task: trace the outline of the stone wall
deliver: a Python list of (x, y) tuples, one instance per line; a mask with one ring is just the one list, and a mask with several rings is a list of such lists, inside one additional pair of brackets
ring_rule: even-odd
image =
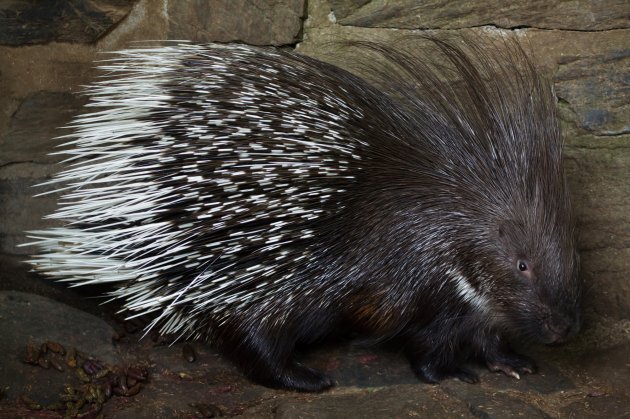
[(299, 52), (345, 66), (353, 59), (352, 55), (333, 55), (334, 45), (349, 39), (377, 40), (394, 46), (425, 31), (474, 31), (481, 36), (498, 37), (503, 32), (515, 32), (526, 41), (542, 71), (554, 78), (567, 143), (566, 151), (571, 189), (579, 222), (583, 274), (587, 291), (587, 304), (591, 311), (617, 319), (630, 319), (630, 120), (630, 10), (627, 0), (576, 0), (484, 1), (450, 2), (442, 0), (308, 0), (202, 0), (101, 0), (73, 2), (74, 8), (39, 7), (37, 2), (7, 2), (0, 4), (0, 18), (7, 23), (0, 32), (0, 253), (20, 256), (29, 250), (16, 245), (25, 242), (24, 230), (44, 227), (48, 223), (41, 218), (55, 207), (56, 195), (32, 199), (33, 185), (44, 181), (59, 169), (58, 157), (47, 155), (57, 142), (51, 138), (65, 133), (58, 129), (78, 113), (85, 99), (76, 93), (96, 76), (92, 62), (106, 56), (100, 53), (125, 47), (138, 40), (184, 39), (195, 41), (232, 41), (297, 48)]

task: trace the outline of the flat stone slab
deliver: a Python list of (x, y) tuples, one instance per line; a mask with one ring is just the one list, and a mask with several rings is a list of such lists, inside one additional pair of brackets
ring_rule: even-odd
[(630, 63), (630, 42), (625, 49), (613, 49), (589, 56), (564, 56), (559, 61), (559, 68), (555, 78), (556, 93), (559, 99), (570, 108), (575, 117), (577, 125), (582, 129), (600, 136), (606, 136), (626, 134), (630, 134), (630, 121), (626, 118), (630, 112), (630, 105), (627, 100), (630, 95), (630, 86), (627, 80)]
[(48, 180), (63, 167), (57, 163), (68, 156), (51, 155), (64, 140), (54, 138), (70, 132), (59, 128), (70, 122), (71, 118), (79, 112), (86, 100), (83, 96), (62, 92), (53, 92), (41, 91), (27, 96), (13, 115), (6, 131), (0, 133), (0, 252), (15, 254), (27, 254), (34, 252), (32, 248), (17, 246), (28, 241), (25, 237), (25, 231), (51, 227), (51, 221), (42, 219), (46, 215), (52, 213), (57, 204), (59, 194), (54, 193), (34, 198), (33, 195), (54, 190), (58, 185), (33, 187)]
[(39, 349), (47, 342), (60, 342), (68, 351), (72, 348), (95, 357), (104, 362), (115, 364), (120, 363), (120, 357), (112, 343), (112, 338), (116, 332), (102, 320), (92, 315), (55, 301), (38, 295), (12, 291), (0, 291), (0, 352), (2, 356), (0, 363), (0, 386), (6, 398), (13, 399), (26, 395), (39, 403), (51, 403), (57, 399), (73, 370), (64, 364), (61, 357), (57, 360), (64, 371), (57, 371), (51, 363), (46, 367), (37, 367), (23, 362), (27, 356), (27, 347)]
[(254, 45), (274, 45), (278, 46), (294, 44), (300, 40), (302, 29), (302, 23), (305, 18), (305, 0), (287, 0), (279, 1), (257, 0), (214, 0), (210, 2), (203, 0), (193, 0), (189, 1), (168, 1), (169, 30), (167, 39), (182, 39), (198, 42), (243, 42)]
[(395, 2), (380, 0), (373, 1), (361, 0), (330, 0), (330, 8), (340, 24), (349, 26), (362, 27), (410, 29), (456, 29), (492, 25), (504, 28), (525, 28), (595, 30), (617, 29), (630, 27), (628, 19), (628, 5), (624, 0), (608, 1), (577, 0), (571, 2), (560, 0), (537, 0), (526, 2), (515, 0), (477, 0), (457, 2), (446, 2), (442, 0), (431, 0), (419, 2), (415, 0), (399, 0)]
[(57, 1), (53, 2), (9, 1), (0, 3), (0, 19), (3, 23), (0, 27), (0, 45), (9, 45), (14, 46), (46, 43), (55, 41), (83, 43), (94, 42), (110, 30), (128, 14), (136, 0), (76, 0), (72, 1)]

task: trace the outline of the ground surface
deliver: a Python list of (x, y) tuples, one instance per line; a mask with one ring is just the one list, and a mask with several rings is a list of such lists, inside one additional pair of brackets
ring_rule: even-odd
[(0, 291), (0, 387), (2, 391), (0, 418), (30, 417), (39, 418), (58, 418), (71, 413), (84, 417), (139, 418), (243, 417), (262, 418), (434, 417), (438, 418), (461, 417), (495, 418), (516, 417), (540, 418), (559, 417), (630, 417), (630, 326), (623, 322), (610, 323), (604, 328), (587, 330), (579, 339), (564, 347), (535, 349), (532, 353), (540, 365), (540, 373), (517, 380), (479, 368), (481, 384), (472, 385), (449, 379), (438, 385), (422, 384), (414, 377), (402, 355), (393, 348), (359, 348), (348, 342), (329, 344), (304, 355), (304, 362), (325, 371), (335, 379), (336, 387), (322, 394), (302, 394), (268, 389), (252, 383), (208, 346), (200, 343), (167, 345), (153, 334), (142, 338), (141, 322), (123, 322), (112, 317), (110, 309), (70, 292), (61, 293), (67, 304), (37, 294), (58, 296), (56, 287), (34, 278), (17, 258), (3, 257), (0, 283), (19, 289), (21, 284), (40, 284), (21, 291)]

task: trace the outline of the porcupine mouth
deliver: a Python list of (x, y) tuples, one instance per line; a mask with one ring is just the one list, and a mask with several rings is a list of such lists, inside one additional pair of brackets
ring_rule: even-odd
[(581, 327), (581, 322), (579, 318), (575, 320), (565, 317), (560, 320), (553, 322), (547, 322), (543, 324), (543, 328), (546, 338), (544, 344), (551, 346), (556, 346), (561, 345), (573, 339), (579, 331)]

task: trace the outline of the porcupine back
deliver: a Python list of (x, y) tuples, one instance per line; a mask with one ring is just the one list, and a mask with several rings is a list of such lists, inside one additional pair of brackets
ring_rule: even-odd
[[(433, 41), (443, 60), (440, 65), (429, 65), (416, 54), (363, 45), (394, 64), (373, 65), (381, 90), (338, 68), (293, 53), (242, 46), (180, 44), (155, 48), (125, 50), (102, 66), (108, 77), (88, 89), (96, 111), (75, 119), (68, 152), (73, 163), (52, 182), (67, 185), (58, 210), (51, 217), (69, 224), (33, 234), (46, 251), (32, 261), (38, 269), (76, 285), (113, 282), (117, 287), (110, 295), (124, 300), (124, 308), (133, 314), (156, 313), (160, 331), (188, 338), (210, 336), (228, 322), (235, 329), (271, 329), (299, 337), (292, 340), (312, 340), (329, 331), (328, 325), (343, 321), (381, 340), (397, 335), (412, 321), (421, 323), (441, 314), (445, 319), (462, 314), (470, 305), (485, 313), (492, 307), (487, 293), (496, 291), (502, 273), (492, 258), (499, 246), (490, 233), (499, 220), (529, 220), (528, 229), (561, 242), (572, 234), (561, 162), (561, 143), (555, 119), (553, 98), (516, 44), (506, 43), (508, 52), (497, 58), (470, 44), (474, 58), (449, 42)], [(540, 242), (540, 252), (559, 257), (556, 277), (544, 291), (553, 299), (575, 299), (573, 290), (566, 291), (563, 271), (573, 269), (549, 240)], [(499, 300), (510, 302), (509, 290), (498, 290)], [(476, 318), (478, 324), (492, 323), (492, 316)]]

